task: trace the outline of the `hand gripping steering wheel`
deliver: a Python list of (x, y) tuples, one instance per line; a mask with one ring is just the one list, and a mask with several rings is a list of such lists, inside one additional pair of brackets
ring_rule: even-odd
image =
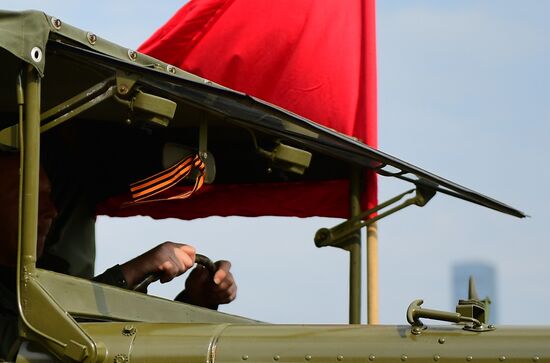
[[(212, 277), (218, 269), (212, 260), (206, 256), (197, 253), (195, 256), (195, 262), (197, 265), (201, 265), (205, 267), (209, 272)], [(160, 278), (158, 274), (154, 273), (146, 276), (143, 281), (137, 284), (132, 290), (138, 292), (147, 293), (147, 289), (150, 284), (156, 281)]]

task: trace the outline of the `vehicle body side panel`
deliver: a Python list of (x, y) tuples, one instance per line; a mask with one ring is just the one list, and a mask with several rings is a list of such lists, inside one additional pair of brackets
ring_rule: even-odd
[[(463, 330), (461, 325), (429, 327), (419, 335), (412, 334), (410, 326), (288, 325), (257, 324), (253, 325), (218, 324), (156, 324), (136, 323), (131, 325), (120, 323), (95, 324), (82, 324), (85, 330), (99, 342), (108, 342), (106, 361), (116, 361), (116, 355), (126, 354), (129, 361), (166, 362), (212, 362), (225, 363), (248, 362), (276, 363), (289, 362), (434, 362), (540, 362), (550, 358), (550, 328), (498, 327), (493, 331), (479, 333)], [(127, 335), (131, 329), (135, 335)]]

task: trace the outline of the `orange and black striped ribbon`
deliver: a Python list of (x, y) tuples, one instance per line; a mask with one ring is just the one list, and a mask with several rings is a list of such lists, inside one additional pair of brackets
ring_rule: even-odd
[[(145, 179), (135, 182), (130, 185), (130, 189), (133, 201), (129, 204), (166, 200), (179, 199), (185, 199), (201, 188), (204, 182), (205, 174), (205, 165), (198, 155), (190, 156), (182, 160), (171, 167)], [(165, 198), (155, 199), (150, 199), (155, 195), (169, 189), (188, 176), (193, 169), (198, 171), (195, 183), (192, 189), (184, 193)]]

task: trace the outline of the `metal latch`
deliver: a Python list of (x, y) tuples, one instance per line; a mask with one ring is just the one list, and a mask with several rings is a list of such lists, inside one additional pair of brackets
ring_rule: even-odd
[(412, 327), (411, 332), (415, 335), (419, 335), (423, 329), (425, 329), (424, 325), (420, 320), (420, 318), (424, 318), (442, 321), (446, 321), (456, 323), (464, 323), (465, 325), (463, 329), (466, 330), (478, 332), (482, 332), (495, 330), (494, 325), (487, 325), (472, 317), (464, 316), (460, 313), (456, 312), (451, 312), (429, 309), (423, 309), (420, 307), (423, 303), (423, 299), (417, 299), (410, 304), (407, 310), (407, 320)]

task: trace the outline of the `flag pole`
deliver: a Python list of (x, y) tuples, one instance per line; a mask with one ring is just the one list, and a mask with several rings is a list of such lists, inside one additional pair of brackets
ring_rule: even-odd
[(367, 323), (370, 325), (379, 324), (379, 297), (378, 274), (378, 232), (377, 223), (375, 222), (367, 227), (367, 244), (366, 248), (367, 260)]
[[(362, 240), (360, 230), (355, 233), (353, 242), (347, 248), (350, 254), (350, 260), (349, 267), (350, 271), (349, 288), (349, 324), (361, 324), (361, 261), (362, 255), (361, 250)], [(362, 180), (361, 169), (356, 166), (352, 166), (350, 177), (350, 217), (353, 218), (361, 213), (361, 189)]]

